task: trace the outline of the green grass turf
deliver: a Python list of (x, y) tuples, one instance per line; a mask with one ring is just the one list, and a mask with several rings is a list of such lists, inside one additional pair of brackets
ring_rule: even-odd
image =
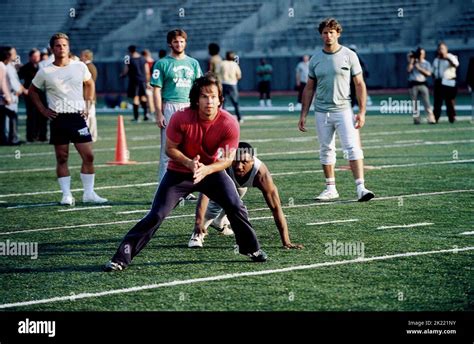
[[(28, 257), (0, 256), (0, 296), (1, 304), (104, 291), (159, 283), (352, 259), (356, 256), (326, 255), (326, 244), (334, 241), (346, 243), (363, 243), (365, 258), (409, 252), (433, 251), (474, 246), (474, 235), (459, 235), (473, 229), (473, 163), (437, 164), (443, 162), (474, 159), (473, 126), (469, 121), (414, 126), (409, 116), (369, 115), (362, 134), (366, 165), (387, 168), (366, 170), (366, 184), (378, 197), (403, 196), (363, 203), (354, 202), (355, 188), (349, 171), (337, 171), (337, 185), (342, 200), (331, 204), (314, 204), (313, 197), (323, 189), (324, 181), (316, 151), (317, 147), (313, 117), (308, 118), (309, 133), (303, 134), (297, 130), (298, 114), (282, 113), (272, 119), (252, 119), (252, 113), (246, 113), (247, 119), (241, 128), (241, 139), (253, 144), (261, 158), (273, 173), (288, 220), (292, 241), (306, 245), (302, 251), (283, 250), (272, 218), (252, 221), (262, 246), (271, 258), (264, 264), (250, 263), (246, 257), (233, 253), (234, 238), (220, 236), (211, 231), (203, 249), (191, 250), (186, 246), (193, 226), (193, 217), (174, 218), (166, 221), (149, 244), (124, 272), (108, 274), (101, 272), (102, 265), (111, 257), (124, 234), (146, 213), (117, 214), (122, 211), (149, 209), (156, 185), (98, 190), (99, 195), (108, 198), (112, 207), (85, 211), (61, 212), (64, 208), (55, 205), (36, 207), (31, 206), (58, 201), (61, 194), (11, 195), (58, 190), (54, 172), (54, 156), (50, 145), (25, 145), (18, 147), (0, 147), (1, 171), (19, 170), (0, 174), (0, 241), (38, 242), (40, 255), (35, 261)], [(340, 311), (357, 310), (434, 311), (474, 309), (474, 275), (472, 265), (474, 250), (322, 267), (312, 269), (164, 287), (144, 291), (11, 308), (6, 310), (241, 310)], [(131, 124), (128, 116), (125, 123), (131, 159), (150, 164), (106, 167), (102, 165), (114, 158), (116, 116), (99, 114), (99, 141), (94, 145), (97, 168), (96, 187), (156, 182), (159, 136), (156, 126), (151, 123)], [(266, 206), (258, 190), (250, 190), (244, 199), (251, 218), (272, 216), (268, 210), (257, 210)], [(81, 188), (79, 173), (80, 158), (72, 148), (70, 161), (73, 188)], [(185, 215), (194, 213), (194, 202), (175, 208), (173, 215)], [(472, 190), (468, 192), (408, 197), (402, 195), (438, 192), (451, 190)], [(434, 223), (423, 227), (383, 229), (377, 227), (418, 223)], [(360, 221), (311, 226), (306, 223), (353, 219)], [(8, 232), (64, 226), (72, 227), (44, 231), (4, 234)], [(130, 220), (130, 222), (80, 228), (82, 224), (97, 224)], [(338, 167), (348, 165), (338, 151)], [(74, 192), (80, 208), (82, 192)], [(288, 100), (283, 97), (274, 101), (282, 104)], [(43, 171), (27, 171), (40, 168), (50, 169)], [(286, 172), (300, 172), (295, 174), (279, 175)], [(28, 206), (24, 208), (8, 209), (16, 206)], [(388, 166), (414, 164), (410, 166)]]

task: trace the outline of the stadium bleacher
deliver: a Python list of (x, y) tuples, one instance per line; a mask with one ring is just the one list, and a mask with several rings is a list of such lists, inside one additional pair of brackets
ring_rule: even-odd
[[(188, 52), (205, 52), (208, 43), (213, 40), (225, 47), (234, 46), (248, 53), (287, 51), (294, 52), (305, 48), (316, 39), (315, 26), (323, 17), (334, 16), (343, 24), (344, 32), (341, 41), (346, 44), (355, 44), (363, 48), (386, 46), (395, 47), (404, 47), (425, 42), (431, 44), (437, 39), (451, 40), (459, 45), (472, 43), (474, 28), (474, 7), (472, 3), (457, 7), (458, 0), (452, 1), (446, 11), (444, 2), (424, 0), (414, 1), (403, 0), (395, 3), (388, 1), (360, 0), (319, 1), (269, 0), (222, 0), (217, 2), (210, 0), (165, 0), (158, 2), (151, 0), (139, 0), (132, 3), (127, 0), (47, 0), (40, 3), (30, 0), (20, 1), (6, 0), (2, 5), (0, 20), (3, 24), (0, 29), (0, 44), (14, 44), (23, 55), (32, 47), (45, 47), (52, 32), (63, 31), (71, 35), (73, 51), (86, 48), (93, 49), (99, 59), (119, 59), (129, 44), (134, 43), (155, 51), (166, 47), (165, 36), (169, 28), (182, 27), (187, 31), (190, 37)], [(249, 18), (254, 18), (248, 30), (236, 29)], [(295, 7), (294, 16), (290, 18), (285, 8)], [(433, 15), (443, 8), (443, 16)], [(418, 27), (422, 32), (415, 32)], [(276, 15), (268, 15), (269, 11)]]
[[(77, 54), (83, 49), (91, 49), (95, 55), (95, 61), (100, 64), (103, 79), (97, 82), (98, 91), (123, 91), (124, 82), (114, 77), (120, 73), (122, 59), (129, 44), (135, 44), (141, 49), (148, 48), (156, 55), (159, 49), (167, 49), (166, 34), (170, 29), (181, 27), (189, 34), (187, 53), (201, 61), (204, 69), (207, 56), (207, 47), (210, 42), (219, 43), (222, 54), (227, 50), (236, 50), (246, 74), (240, 84), (241, 90), (250, 90), (255, 88), (254, 72), (259, 57), (266, 56), (279, 69), (274, 78), (272, 87), (277, 90), (292, 89), (294, 65), (303, 53), (310, 53), (321, 44), (316, 28), (321, 19), (329, 16), (337, 18), (344, 27), (340, 42), (345, 45), (355, 44), (373, 73), (367, 84), (371, 87), (406, 87), (406, 77), (403, 67), (406, 53), (420, 45), (427, 49), (428, 58), (432, 60), (438, 40), (445, 40), (451, 50), (457, 52), (461, 60), (469, 60), (474, 44), (474, 3), (460, 0), (401, 0), (396, 2), (368, 0), (219, 0), (137, 0), (132, 3), (128, 0), (46, 0), (39, 3), (32, 0), (4, 0), (0, 14), (0, 45), (14, 45), (25, 62), (28, 51), (34, 47), (45, 48), (52, 33), (61, 31), (71, 35), (71, 51)], [(461, 63), (459, 70), (462, 85), (467, 67), (466, 63)], [(384, 66), (377, 65), (381, 58), (385, 61)]]

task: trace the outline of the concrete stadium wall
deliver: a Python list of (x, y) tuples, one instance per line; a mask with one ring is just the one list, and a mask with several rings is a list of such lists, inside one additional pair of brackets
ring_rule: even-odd
[[(397, 53), (388, 52), (382, 53), (361, 54), (369, 72), (369, 76), (366, 80), (368, 88), (403, 88), (407, 87), (406, 58), (406, 53)], [(110, 93), (125, 92), (128, 82), (127, 78), (120, 79), (119, 76), (123, 66), (121, 62), (102, 62), (95, 62), (99, 72), (99, 77), (96, 85), (98, 93)], [(267, 60), (273, 67), (273, 71), (272, 90), (293, 90), (295, 87), (295, 70), (296, 66), (299, 61), (299, 57), (268, 57)], [(240, 91), (253, 91), (257, 89), (256, 73), (255, 72), (256, 68), (259, 64), (260, 58), (250, 58), (240, 57), (240, 66), (242, 70), (243, 77), (239, 84)], [(470, 57), (474, 57), (474, 49), (471, 50), (451, 51), (459, 57), (460, 63), (457, 73), (457, 80), (460, 87), (466, 87), (467, 70)], [(427, 51), (427, 57), (428, 61), (432, 62), (435, 55), (434, 51)], [(207, 70), (207, 60), (200, 60), (201, 67), (203, 71)]]

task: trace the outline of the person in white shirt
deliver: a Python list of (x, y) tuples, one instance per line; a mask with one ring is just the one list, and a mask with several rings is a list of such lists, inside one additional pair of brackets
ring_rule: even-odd
[(413, 105), (413, 116), (414, 124), (421, 124), (418, 96), (419, 96), (424, 105), (425, 111), (427, 114), (427, 120), (431, 125), (436, 123), (430, 102), (429, 95), (429, 90), (427, 84), (427, 77), (432, 76), (432, 68), (430, 62), (425, 59), (426, 53), (423, 48), (419, 47), (416, 51), (412, 52), (408, 55), (408, 64), (407, 68), (409, 87), (409, 92)]
[(303, 91), (306, 85), (308, 80), (309, 66), (309, 59), (310, 59), (309, 55), (304, 55), (301, 60), (298, 64), (296, 68), (296, 85), (298, 92), (297, 105), (297, 109), (301, 109)]
[(456, 80), (456, 69), (459, 65), (458, 57), (448, 52), (448, 47), (444, 42), (440, 42), (438, 46), (437, 55), (433, 62), (434, 92), (434, 115), (437, 124), (441, 115), (441, 110), (443, 102), (444, 101), (446, 105), (447, 115), (450, 123), (454, 123), (456, 115), (455, 108), (455, 98), (457, 93)]
[(232, 51), (227, 51), (226, 54), (226, 60), (222, 61), (217, 68), (218, 72), (218, 76), (221, 82), (223, 87), (224, 101), (224, 109), (227, 99), (229, 99), (234, 107), (235, 114), (239, 122), (242, 124), (243, 120), (239, 110), (239, 96), (238, 89), (237, 85), (242, 76), (241, 70), (239, 66), (235, 61), (235, 53)]
[[(53, 63), (38, 71), (29, 89), (29, 95), (40, 113), (51, 120), (50, 127), (50, 141), (55, 147), (57, 165), (56, 169), (59, 184), (63, 194), (60, 204), (73, 206), (75, 201), (71, 193), (70, 186), (71, 179), (68, 167), (69, 145), (72, 142), (82, 158), (81, 179), (84, 187), (83, 202), (88, 203), (104, 203), (108, 200), (98, 196), (94, 191), (94, 184), (95, 174), (93, 161), (94, 157), (92, 149), (92, 138), (86, 123), (89, 110), (94, 101), (95, 84), (87, 67), (83, 62), (75, 61), (70, 58), (69, 37), (63, 33), (56, 33), (51, 37), (50, 44), (55, 58)], [(46, 92), (48, 108), (42, 104), (39, 94), (40, 90)]]
[(9, 120), (9, 124), (8, 145), (19, 145), (25, 142), (21, 141), (18, 136), (18, 108), (19, 98), (25, 91), (23, 86), (20, 81), (17, 70), (16, 65), (18, 61), (18, 57), (16, 49), (14, 47), (10, 47), (9, 58), (6, 62), (6, 69), (8, 81), (11, 90), (12, 96), (12, 100), (11, 104), (5, 106)]
[(2, 46), (0, 49), (0, 145), (5, 145), (8, 143), (8, 139), (6, 129), (6, 122), (7, 116), (11, 114), (5, 107), (12, 103), (13, 98), (8, 80), (7, 69), (5, 62), (8, 63), (10, 55), (10, 51), (9, 47)]

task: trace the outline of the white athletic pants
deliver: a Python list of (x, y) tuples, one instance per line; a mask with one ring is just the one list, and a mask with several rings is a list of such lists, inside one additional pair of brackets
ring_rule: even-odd
[[(158, 176), (158, 183), (160, 183), (166, 172), (169, 160), (169, 158), (166, 153), (166, 128), (161, 128), (161, 137), (160, 158)], [(163, 113), (165, 120), (166, 125), (168, 125), (172, 115), (177, 111), (185, 108), (189, 106), (189, 103), (177, 103), (165, 102), (163, 105)]]
[(337, 132), (343, 149), (345, 158), (349, 160), (356, 160), (363, 159), (363, 152), (360, 146), (359, 130), (355, 128), (355, 117), (350, 107), (342, 112), (330, 113), (315, 112), (316, 122), (316, 127), (318, 138), (320, 145), (320, 160), (322, 165), (334, 165), (336, 161), (335, 133)]

